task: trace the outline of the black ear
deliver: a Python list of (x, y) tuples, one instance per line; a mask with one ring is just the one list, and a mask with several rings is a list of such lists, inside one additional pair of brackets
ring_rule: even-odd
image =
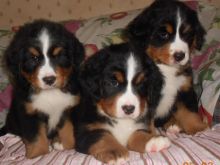
[(195, 38), (194, 43), (195, 41), (194, 45), (195, 43), (195, 47), (197, 50), (201, 50), (202, 47), (205, 41), (205, 36), (206, 32), (205, 30), (199, 21), (197, 17), (197, 23), (195, 29)]
[(22, 40), (22, 38), (16, 34), (7, 48), (4, 53), (3, 59), (2, 60), (4, 68), (8, 74), (10, 79), (12, 80), (12, 82), (16, 81), (20, 76), (19, 77), (20, 72), (20, 68), (21, 56), (23, 54), (24, 50), (24, 46)]
[(143, 36), (147, 37), (148, 33), (149, 35), (150, 29), (150, 19), (151, 21), (150, 12), (151, 14), (150, 9), (146, 8), (148, 9), (146, 9), (133, 20), (129, 23), (125, 30), (125, 33), (130, 40), (142, 37)]
[(73, 61), (76, 66), (79, 67), (83, 61), (85, 57), (85, 51), (82, 43), (75, 37), (74, 36), (72, 40), (73, 56), (74, 57)]
[(85, 63), (83, 63), (81, 67), (79, 76), (80, 84), (82, 91), (84, 94), (92, 98), (93, 99), (97, 100), (100, 98), (101, 94), (101, 87), (102, 83), (103, 71), (106, 65), (106, 63), (108, 56), (101, 50), (86, 60)]

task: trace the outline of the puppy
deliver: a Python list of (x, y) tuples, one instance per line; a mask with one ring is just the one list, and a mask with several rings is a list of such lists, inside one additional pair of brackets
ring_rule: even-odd
[(79, 92), (78, 88), (77, 77), (79, 66), (84, 57), (84, 50), (82, 44), (69, 32), (59, 24), (43, 20), (38, 20), (25, 25), (17, 32), (4, 55), (4, 59), (13, 87), (13, 97), (9, 112), (6, 121), (6, 127), (7, 131), (20, 136), (25, 144), (27, 157), (32, 158), (49, 152), (50, 141), (55, 149), (69, 149), (74, 147), (75, 140), (73, 134), (73, 126), (68, 114), (79, 101)]
[(173, 0), (166, 1), (164, 0), (156, 0), (151, 6), (147, 8), (139, 15), (127, 26), (126, 33), (128, 34), (128, 38), (142, 51), (147, 53), (152, 60), (157, 64), (164, 78), (164, 83), (161, 96), (160, 101), (156, 109), (155, 118), (155, 122), (156, 126), (163, 126), (172, 132), (178, 132), (181, 130), (189, 134), (193, 134), (204, 129), (208, 126), (202, 122), (202, 120), (198, 114), (198, 104), (196, 95), (193, 88), (193, 78), (190, 60), (190, 55), (193, 50), (198, 49), (198, 50), (203, 46), (205, 31), (200, 23), (196, 12), (188, 7), (184, 3)]
[(77, 110), (72, 113), (79, 113), (73, 115), (73, 121), (77, 121), (75, 125), (76, 131), (76, 150), (83, 153), (92, 155), (97, 159), (105, 163), (114, 164), (124, 163), (128, 157), (128, 150), (138, 151), (136, 152), (157, 151), (169, 147), (170, 143), (168, 139), (164, 137), (155, 135), (155, 131), (152, 124), (151, 115), (160, 96), (160, 91), (162, 87), (162, 77), (157, 67), (146, 55), (142, 55), (136, 52), (128, 42), (120, 45), (113, 45), (100, 51), (87, 60), (82, 67), (81, 72), (79, 77), (82, 90), (82, 98)]

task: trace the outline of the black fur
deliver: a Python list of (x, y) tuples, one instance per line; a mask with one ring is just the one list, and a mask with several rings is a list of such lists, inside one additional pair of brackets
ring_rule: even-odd
[(53, 40), (51, 44), (54, 46), (61, 46), (63, 49), (60, 55), (53, 59), (50, 57), (52, 60), (51, 64), (54, 68), (58, 66), (61, 68), (66, 68), (71, 67), (71, 72), (66, 83), (66, 85), (61, 88), (62, 91), (71, 93), (73, 95), (79, 95), (79, 86), (78, 82), (77, 77), (79, 70), (80, 65), (84, 57), (84, 50), (82, 45), (74, 35), (66, 30), (63, 26), (57, 23), (52, 22), (44, 20), (38, 20), (31, 23), (24, 25), (15, 35), (12, 41), (8, 47), (4, 55), (4, 62), (9, 75), (11, 81), (13, 85), (13, 94), (12, 101), (7, 118), (5, 127), (8, 132), (15, 134), (19, 136), (23, 139), (29, 142), (33, 142), (36, 138), (39, 128), (40, 124), (45, 123), (47, 126), (48, 119), (48, 115), (41, 112), (37, 112), (33, 114), (28, 114), (25, 105), (27, 103), (32, 103), (31, 96), (45, 89), (37, 89), (26, 79), (22, 73), (23, 70), (27, 73), (32, 74), (36, 71), (37, 68), (42, 65), (44, 61), (42, 56), (40, 54), (37, 60), (32, 59), (32, 57), (28, 51), (28, 48), (33, 47), (41, 52), (40, 47), (39, 41), (37, 39), (40, 33), (43, 29), (47, 30)]
[[(179, 10), (182, 17), (186, 23), (191, 25), (192, 29), (191, 33), (186, 36), (185, 40), (191, 45), (193, 41), (193, 40), (195, 36), (196, 42), (196, 47), (199, 51), (200, 50), (203, 44), (205, 39), (204, 37), (206, 33), (204, 29), (199, 21), (197, 14), (194, 10), (191, 9), (182, 2), (181, 2), (174, 0), (157, 0), (157, 1), (153, 3), (150, 7), (147, 8), (132, 21), (129, 24), (126, 29), (126, 34), (128, 38), (132, 41), (139, 47), (143, 49), (147, 49), (145, 48), (150, 44), (152, 44), (159, 47), (159, 46), (164, 44), (163, 40), (158, 39), (156, 40), (157, 31), (159, 30), (161, 24), (166, 23), (164, 22), (170, 23), (175, 25), (176, 21), (176, 16), (177, 10)], [(171, 36), (170, 40), (174, 39)]]
[(144, 117), (139, 118), (137, 122), (143, 122), (147, 125), (154, 112), (155, 107), (158, 103), (160, 95), (160, 91), (162, 87), (163, 80), (161, 75), (156, 66), (146, 55), (136, 51), (131, 44), (127, 43), (115, 45), (102, 49), (90, 58), (83, 64), (79, 78), (82, 90), (82, 99), (79, 105), (73, 113), (72, 117), (75, 122), (76, 128), (75, 132), (76, 134), (76, 150), (80, 152), (87, 153), (91, 145), (98, 141), (107, 130), (103, 129), (97, 129), (92, 131), (88, 130), (87, 125), (96, 123), (105, 124), (113, 126), (115, 121), (105, 115), (101, 115), (97, 108), (97, 104), (101, 99), (105, 99), (113, 97), (118, 94), (124, 91), (126, 86), (126, 82), (120, 85), (116, 88), (111, 87), (111, 83), (114, 83), (111, 78), (112, 73), (118, 70), (125, 73), (126, 71), (126, 67), (125, 62), (128, 57), (132, 52), (140, 65), (138, 66), (140, 71), (144, 71), (145, 75), (144, 81), (142, 83), (135, 87), (135, 93), (141, 97), (146, 99), (149, 106), (147, 113), (148, 118)]
[[(166, 38), (163, 38), (165, 34), (164, 25), (168, 24), (173, 27), (177, 27), (177, 12), (178, 10), (183, 24), (180, 28), (180, 36), (183, 41), (188, 44), (189, 50), (193, 48), (200, 50), (204, 42), (206, 33), (199, 20), (196, 12), (183, 3), (175, 0), (158, 0), (148, 7), (140, 14), (133, 20), (129, 23), (126, 29), (126, 34), (128, 39), (141, 51), (146, 52), (149, 46), (153, 46), (159, 49), (165, 45), (171, 43), (174, 39), (175, 35), (171, 34)], [(179, 89), (175, 100), (169, 113), (161, 118), (156, 118), (155, 121), (156, 126), (163, 126), (177, 110), (176, 104), (181, 103), (186, 106), (187, 109), (192, 112), (198, 112), (198, 103), (196, 94), (194, 91), (192, 81), (191, 86), (187, 91), (182, 91)], [(179, 73), (175, 76), (193, 77), (192, 70), (189, 59), (189, 62), (184, 66), (173, 66), (178, 68)], [(190, 29), (185, 33), (182, 32), (186, 25), (189, 25)], [(159, 64), (163, 62), (155, 60), (155, 63)]]

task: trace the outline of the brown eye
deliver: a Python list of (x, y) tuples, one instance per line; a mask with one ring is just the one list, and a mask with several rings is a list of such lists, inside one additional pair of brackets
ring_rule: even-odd
[(104, 81), (104, 84), (108, 86), (114, 87), (118, 87), (119, 86), (119, 82), (115, 79), (108, 79)]
[(169, 39), (170, 36), (169, 31), (168, 33), (165, 26), (161, 26), (163, 27), (159, 28), (159, 30), (157, 34), (157, 35), (160, 39), (165, 40)]

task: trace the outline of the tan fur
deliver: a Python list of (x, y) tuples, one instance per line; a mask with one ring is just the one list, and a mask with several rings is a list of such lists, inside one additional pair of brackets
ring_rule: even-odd
[(105, 163), (107, 163), (112, 160), (116, 160), (119, 158), (127, 158), (129, 154), (127, 149), (120, 144), (118, 142), (110, 133), (105, 133), (100, 139), (89, 148), (89, 154), (93, 155), (95, 158)]
[(58, 134), (60, 142), (63, 145), (64, 149), (70, 149), (74, 148), (75, 145), (74, 130), (73, 124), (70, 122), (72, 121), (66, 120), (62, 128), (58, 130)]
[(38, 135), (35, 141), (30, 143), (31, 142), (27, 142), (24, 138), (23, 140), (25, 144), (26, 152), (26, 157), (29, 158), (34, 158), (41, 155), (47, 154), (49, 151), (49, 142), (47, 138), (46, 132), (46, 128), (44, 124), (43, 123), (40, 127)]

